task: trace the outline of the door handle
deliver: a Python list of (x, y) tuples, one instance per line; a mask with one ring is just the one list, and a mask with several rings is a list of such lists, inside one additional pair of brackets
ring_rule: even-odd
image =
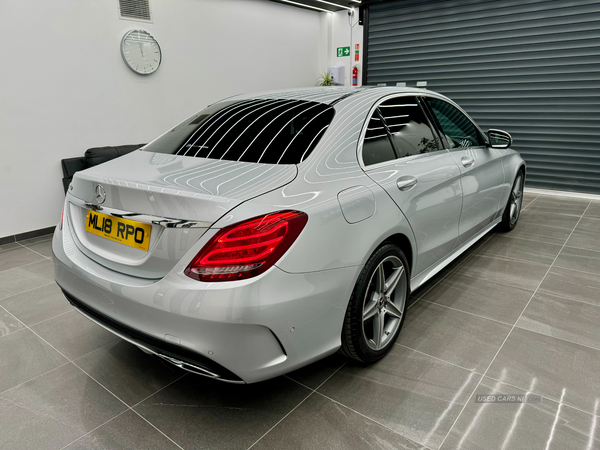
[(417, 178), (410, 176), (406, 176), (408, 177), (401, 177), (397, 182), (397, 188), (403, 191), (406, 191), (411, 189), (417, 184), (418, 180)]
[(464, 167), (469, 167), (473, 165), (475, 161), (474, 160), (472, 157), (467, 156), (463, 156), (461, 159), (461, 162)]

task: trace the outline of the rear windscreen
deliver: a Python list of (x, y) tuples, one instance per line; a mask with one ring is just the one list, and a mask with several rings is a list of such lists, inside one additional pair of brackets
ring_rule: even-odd
[(223, 102), (213, 105), (190, 118), (145, 147), (144, 151), (214, 159), (274, 164), (297, 164), (308, 157), (326, 130), (334, 116), (334, 107), (325, 104), (307, 101), (287, 100), (250, 100), (234, 102)]

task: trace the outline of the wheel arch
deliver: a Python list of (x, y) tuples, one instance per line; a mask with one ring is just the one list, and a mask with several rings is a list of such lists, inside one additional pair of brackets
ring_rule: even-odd
[(395, 245), (399, 247), (405, 255), (407, 259), (409, 266), (409, 274), (412, 275), (412, 269), (415, 265), (414, 257), (416, 256), (413, 250), (411, 242), (409, 238), (405, 234), (399, 233), (395, 233), (382, 241), (378, 248), (386, 244), (390, 243)]

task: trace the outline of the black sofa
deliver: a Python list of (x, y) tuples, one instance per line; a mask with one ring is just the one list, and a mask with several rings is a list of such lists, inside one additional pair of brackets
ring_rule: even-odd
[(147, 144), (135, 144), (131, 145), (111, 146), (91, 148), (86, 151), (83, 157), (68, 158), (61, 161), (63, 173), (63, 186), (66, 194), (68, 187), (72, 180), (74, 174), (78, 171), (86, 169), (103, 163), (136, 150)]

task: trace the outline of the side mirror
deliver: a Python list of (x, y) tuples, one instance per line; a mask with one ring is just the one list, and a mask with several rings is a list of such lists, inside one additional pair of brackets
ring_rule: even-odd
[(505, 149), (511, 146), (512, 142), (513, 142), (512, 138), (510, 134), (504, 131), (496, 129), (490, 129), (487, 133), (491, 148)]

